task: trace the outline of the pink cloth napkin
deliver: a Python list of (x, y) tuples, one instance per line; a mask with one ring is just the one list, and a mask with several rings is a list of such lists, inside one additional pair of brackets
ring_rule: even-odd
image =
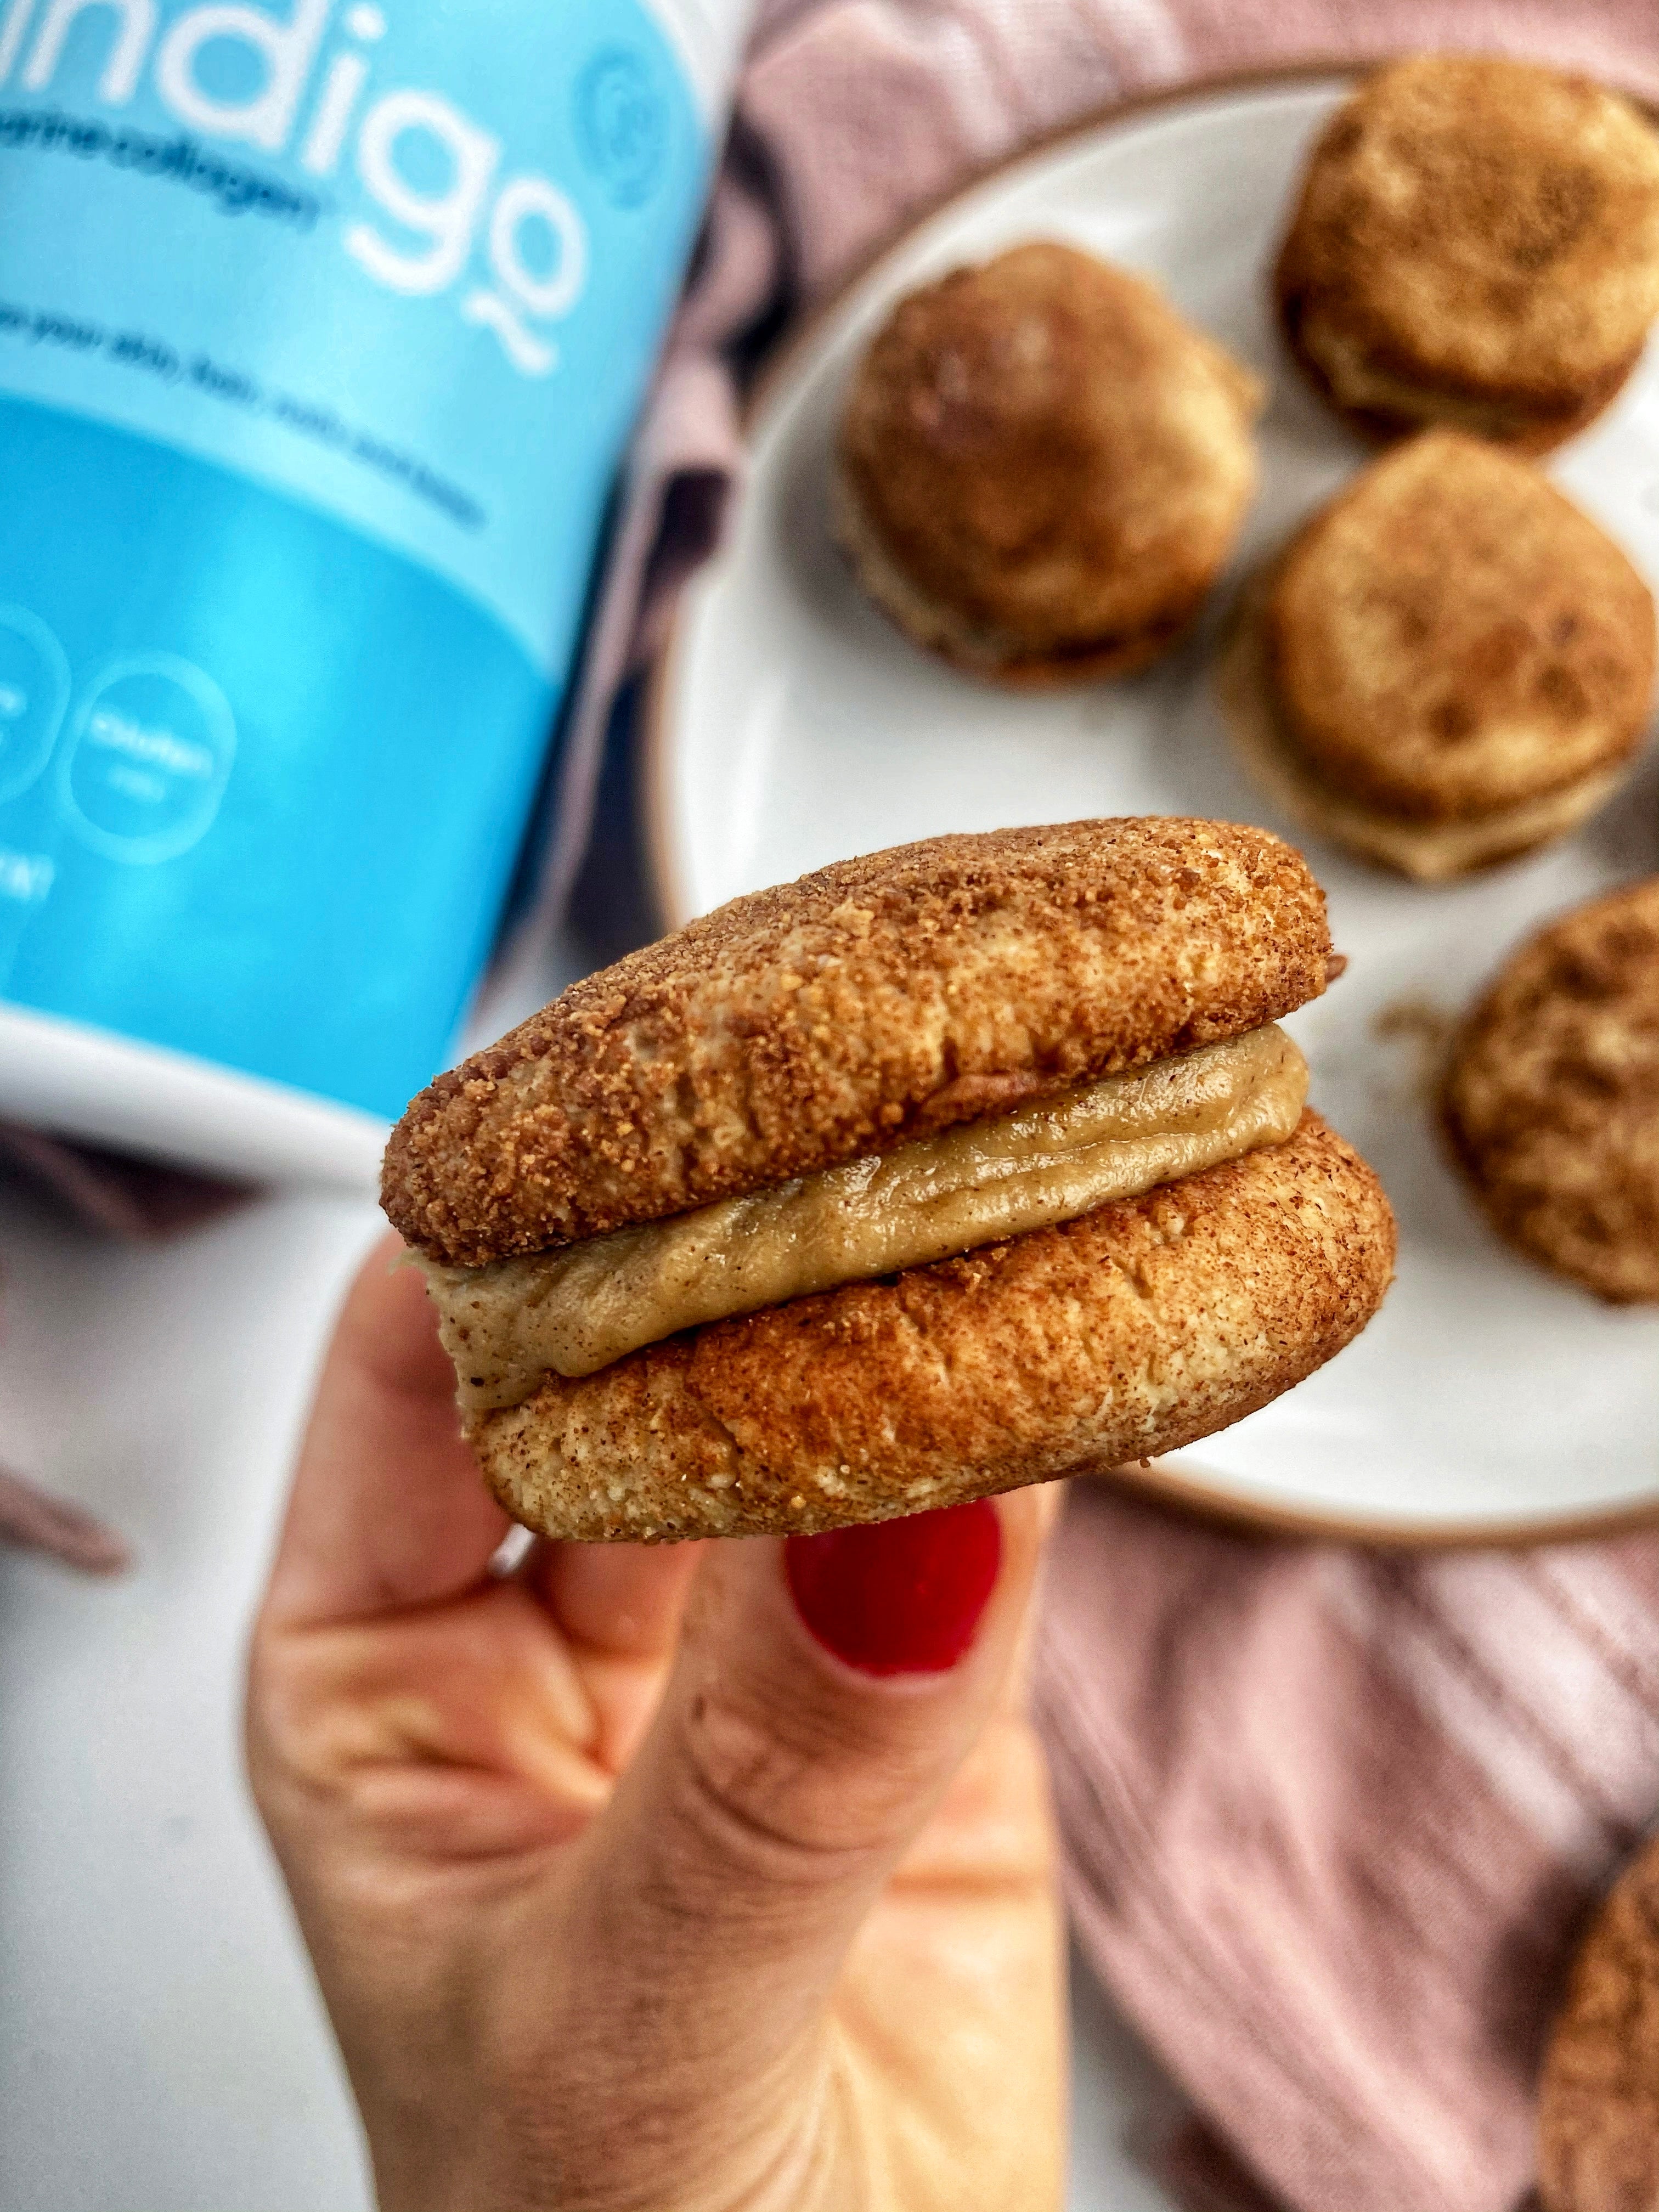
[[(1066, 1844), (1068, 1901), (1086, 1955), (1217, 2130), (1285, 2204), (1302, 2212), (1512, 2212), (1534, 2175), (1534, 2080), (1546, 2029), (1583, 1913), (1659, 1811), (1659, 1540), (1644, 1535), (1592, 1545), (1417, 1557), (1208, 1532), (1092, 1486), (1076, 1486), (1050, 1565), (1036, 1695)], [(1219, 2184), (1194, 2204), (1249, 2204)]]
[[(1514, 2212), (1531, 2188), (1532, 2079), (1565, 1957), (1582, 1913), (1659, 1808), (1659, 1540), (1425, 1559), (1213, 1534), (1092, 1486), (1078, 1486), (1055, 1555), (1038, 1662), (1037, 1706), (1053, 1761), (1074, 1923), (1088, 1959), (1192, 2098), (1197, 2117), (1152, 2159), (1173, 2197), (1200, 2212)], [(562, 837), (543, 913), (562, 900), (578, 857), (604, 730), (619, 684), (655, 650), (678, 583), (717, 534), (725, 489), (743, 473), (737, 413), (744, 380), (776, 336), (908, 219), (981, 167), (1071, 118), (1146, 89), (1268, 65), (1442, 46), (1529, 52), (1659, 96), (1659, 15), (1653, 0), (771, 0), (752, 47), (702, 255), (647, 418), (564, 766)]]

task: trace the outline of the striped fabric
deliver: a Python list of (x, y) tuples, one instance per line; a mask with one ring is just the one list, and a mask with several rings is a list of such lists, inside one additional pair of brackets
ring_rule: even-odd
[(1316, 2212), (1510, 2212), (1533, 2176), (1533, 2085), (1543, 2034), (1583, 1914), (1659, 1810), (1659, 1540), (1636, 1536), (1595, 1546), (1418, 1557), (1206, 1532), (1093, 1486), (1078, 1486), (1054, 1552), (1039, 1652), (1037, 1698), (1066, 1844), (1071, 1905), (1083, 1946), (1109, 1985), (1221, 2135), (1286, 2205)]

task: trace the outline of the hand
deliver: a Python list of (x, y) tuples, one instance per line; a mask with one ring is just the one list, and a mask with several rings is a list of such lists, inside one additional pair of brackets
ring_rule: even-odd
[(489, 1564), (507, 1527), (459, 1435), (446, 1361), (416, 1273), (388, 1268), (395, 1245), (370, 1259), (349, 1298), (324, 1375), (252, 1654), (247, 1734), (253, 1787), (288, 1880), (364, 2118), (383, 2212), (1054, 2212), (1062, 2196), (1063, 1972), (1045, 1781), (1021, 1701), (1020, 1632), (1049, 1501), (1038, 1491), (848, 1535), (658, 1548), (538, 1544), (509, 1577)]

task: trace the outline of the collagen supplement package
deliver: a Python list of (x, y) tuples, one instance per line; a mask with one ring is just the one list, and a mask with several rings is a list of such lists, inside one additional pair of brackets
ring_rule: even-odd
[(572, 661), (606, 501), (697, 227), (748, 0), (0, 0), (0, 1115), (251, 1173), (368, 1174), (391, 1117), (446, 1060), (489, 947)]

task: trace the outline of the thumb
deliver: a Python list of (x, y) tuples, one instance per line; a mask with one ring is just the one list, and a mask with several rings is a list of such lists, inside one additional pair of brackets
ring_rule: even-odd
[(780, 2099), (800, 2114), (802, 2054), (810, 2054), (840, 1965), (861, 1920), (990, 1717), (1012, 1666), (1038, 1554), (1043, 1514), (1037, 1492), (1027, 1492), (823, 1536), (711, 1546), (691, 1599), (677, 1664), (651, 1735), (584, 1845), (579, 1954), (629, 1965), (605, 2001), (627, 2005), (629, 2048), (655, 2075), (655, 2117), (684, 2142), (713, 2130), (728, 2159), (748, 2130), (759, 2154)]

